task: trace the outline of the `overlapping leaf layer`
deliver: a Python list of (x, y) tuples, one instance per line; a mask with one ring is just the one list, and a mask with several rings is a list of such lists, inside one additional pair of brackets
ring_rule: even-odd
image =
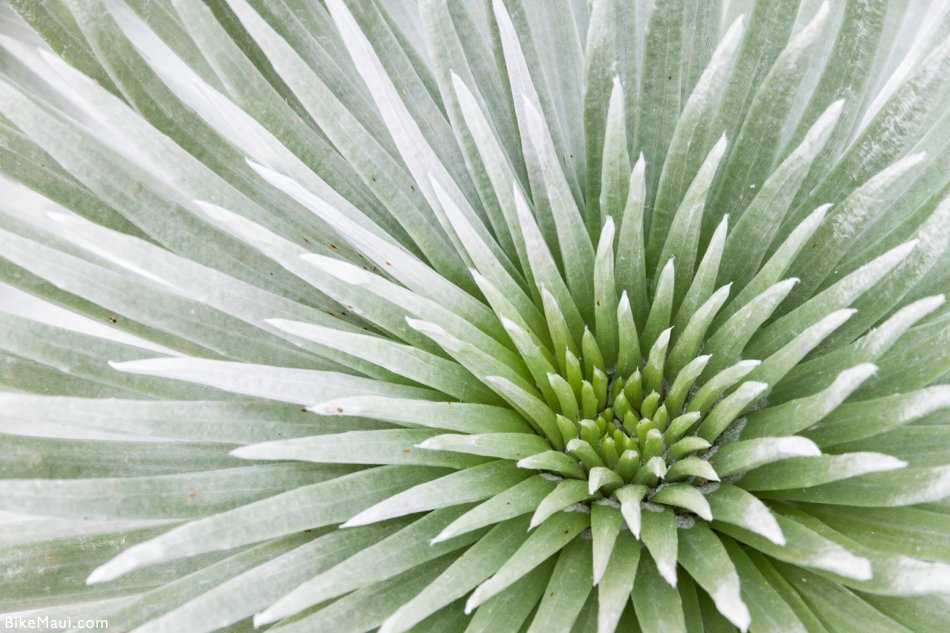
[(0, 428), (1, 611), (108, 620), (111, 631), (170, 631), (616, 631), (946, 631), (950, 626), (950, 314), (942, 296), (950, 285), (950, 12), (948, 4), (849, 0), (845, 2), (450, 0), (14, 0), (0, 11)]

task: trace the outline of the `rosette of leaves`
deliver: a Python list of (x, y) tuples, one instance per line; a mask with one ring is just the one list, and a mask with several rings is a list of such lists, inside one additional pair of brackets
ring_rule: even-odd
[(17, 0), (0, 11), (0, 280), (0, 425), (1, 611), (106, 620), (115, 631), (562, 631), (936, 631), (950, 628), (950, 386), (950, 318), (942, 295), (950, 283), (950, 22), (947, 3), (712, 1), (384, 0)]

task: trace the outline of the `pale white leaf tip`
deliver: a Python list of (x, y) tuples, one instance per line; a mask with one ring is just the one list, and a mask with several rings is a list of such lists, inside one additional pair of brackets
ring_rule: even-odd
[(259, 628), (274, 622), (280, 617), (275, 617), (269, 610), (265, 610), (254, 615), (252, 620), (254, 628)]
[(780, 445), (782, 453), (792, 456), (821, 456), (821, 449), (811, 440), (807, 438), (799, 436), (789, 436), (781, 439)]
[(338, 527), (343, 528), (358, 527), (371, 524), (383, 519), (383, 518), (374, 506), (359, 513), (343, 523)]
[(822, 222), (828, 211), (833, 205), (832, 203), (824, 203), (813, 210), (802, 222), (803, 225), (808, 225), (808, 226), (820, 224)]
[(604, 562), (600, 563), (594, 565), (593, 574), (593, 580), (592, 585), (597, 586), (602, 579), (606, 571), (607, 564), (605, 560)]
[(86, 582), (87, 585), (92, 585), (110, 581), (120, 577), (122, 573), (116, 571), (110, 567), (109, 563), (108, 563), (97, 568), (87, 577)]
[(877, 373), (879, 367), (873, 363), (861, 363), (839, 373), (838, 377), (839, 379), (854, 380), (861, 382), (864, 380)]
[(870, 561), (866, 558), (855, 555), (843, 548), (827, 552), (822, 556), (820, 561), (823, 568), (827, 570), (845, 577), (860, 581), (869, 580), (873, 577), (873, 570)]
[(909, 305), (915, 305), (921, 309), (925, 314), (931, 312), (945, 303), (945, 294), (938, 294), (936, 295), (929, 296), (919, 300)]
[(243, 459), (257, 459), (256, 450), (254, 445), (250, 445), (248, 446), (242, 446), (232, 450), (228, 454), (231, 456)]
[(670, 561), (663, 559), (665, 560), (655, 560), (656, 567), (661, 576), (671, 587), (676, 588), (677, 586), (676, 561)]
[(438, 338), (440, 345), (447, 345), (451, 346), (449, 340), (444, 340), (448, 333), (441, 327), (431, 322), (420, 319), (416, 319), (408, 316), (405, 319), (407, 324), (414, 330), (431, 338)]
[(86, 585), (93, 585), (114, 580), (158, 558), (156, 548), (147, 542), (129, 548), (97, 568), (90, 573), (86, 580)]
[(631, 308), (628, 295), (626, 290), (623, 290), (621, 294), (620, 298), (618, 302), (618, 312), (626, 312), (631, 310)]
[(587, 443), (582, 440), (574, 438), (569, 441), (566, 446), (566, 450), (570, 452), (575, 451), (582, 447)]
[(544, 520), (544, 518), (538, 516), (537, 511), (531, 518), (528, 528), (529, 531), (534, 529), (541, 524)]
[(490, 584), (494, 576), (481, 583), (472, 593), (466, 602), (464, 609), (465, 614), (468, 615), (494, 594), (486, 595), (490, 590), (491, 585)]
[(890, 455), (884, 454), (879, 454), (877, 458), (878, 460), (877, 469), (880, 471), (884, 471), (899, 470), (907, 467), (910, 464), (906, 461)]
[(262, 320), (265, 324), (273, 326), (277, 329), (291, 333), (295, 330), (299, 322), (281, 318), (266, 318)]
[(723, 132), (714, 147), (711, 153), (720, 154), (724, 152), (728, 144), (728, 141), (726, 132)]
[(48, 211), (46, 214), (48, 218), (57, 223), (65, 225), (75, 225), (75, 216), (71, 214), (60, 211)]
[[(730, 214), (726, 213), (723, 216), (714, 233), (721, 233), (724, 238), (728, 228), (730, 218)], [(730, 284), (733, 282), (729, 282)]]
[(434, 545), (448, 540), (452, 538), (457, 535), (457, 531), (453, 530), (451, 524), (429, 541), (430, 545)]
[(125, 361), (107, 361), (108, 365), (115, 370), (126, 373), (139, 374), (149, 374), (167, 367), (164, 361), (175, 359), (157, 358), (148, 359)]
[(607, 215), (601, 233), (597, 249), (597, 257), (604, 257), (612, 249), (615, 233), (615, 226), (613, 218)]
[(751, 616), (747, 607), (740, 596), (738, 584), (734, 586), (730, 584), (723, 587), (714, 593), (713, 600), (717, 607), (725, 617), (744, 633), (747, 631), (751, 623)]
[(508, 332), (518, 332), (523, 330), (517, 323), (506, 317), (502, 316), (500, 319), (504, 329)]
[(259, 175), (266, 180), (270, 181), (272, 179), (286, 178), (286, 176), (269, 167), (264, 165), (249, 157), (245, 157), (245, 161), (248, 166)]
[(763, 515), (763, 521), (759, 528), (760, 534), (773, 543), (779, 546), (786, 546), (787, 540), (780, 526), (770, 510), (766, 510), (767, 515)]
[(469, 598), (466, 602), (464, 609), (464, 612), (466, 615), (470, 615), (478, 605), (478, 602), (476, 598), (477, 589)]
[(893, 255), (896, 259), (900, 260), (907, 256), (917, 245), (920, 241), (917, 239), (912, 239), (896, 247), (892, 251)]
[[(747, 18), (747, 13), (741, 13), (734, 21), (730, 28), (730, 31), (737, 29), (743, 29), (745, 25)], [(730, 35), (727, 32), (727, 36), (722, 39), (725, 39)]]

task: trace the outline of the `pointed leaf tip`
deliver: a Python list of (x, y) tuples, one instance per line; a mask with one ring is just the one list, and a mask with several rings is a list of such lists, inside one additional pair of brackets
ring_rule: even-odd
[(145, 542), (126, 549), (116, 556), (91, 572), (86, 581), (87, 586), (112, 581), (148, 564), (160, 554), (150, 542)]
[(278, 619), (268, 610), (264, 610), (254, 615), (252, 619), (253, 626), (256, 629), (274, 622)]
[(747, 631), (751, 623), (751, 615), (746, 605), (739, 594), (738, 586), (734, 587), (730, 586), (724, 586), (712, 596), (717, 607), (727, 619), (731, 622), (744, 633)]

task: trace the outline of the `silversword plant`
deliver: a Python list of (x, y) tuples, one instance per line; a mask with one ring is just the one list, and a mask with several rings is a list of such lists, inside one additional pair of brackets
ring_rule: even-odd
[(13, 0), (0, 10), (0, 433), (0, 610), (14, 617), (107, 621), (110, 631), (439, 632), (945, 632), (950, 629), (950, 317), (943, 295), (950, 282), (950, 3), (873, 0), (311, 0)]

